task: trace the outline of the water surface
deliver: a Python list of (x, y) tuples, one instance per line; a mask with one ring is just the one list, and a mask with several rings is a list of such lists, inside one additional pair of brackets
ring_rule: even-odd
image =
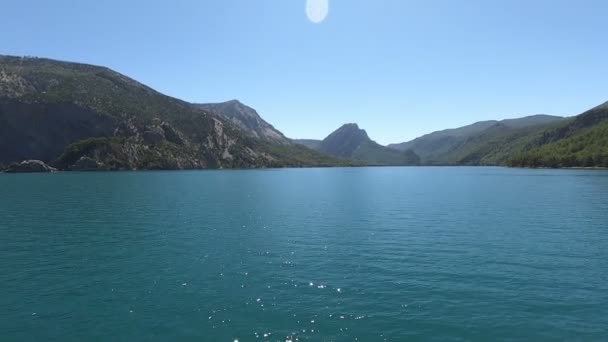
[(605, 340), (608, 334), (608, 170), (532, 170), (489, 168), (339, 168), (238, 171), (83, 173), (0, 175), (0, 329), (3, 341), (235, 341), (385, 341), (424, 340), (450, 341), (483, 340)]

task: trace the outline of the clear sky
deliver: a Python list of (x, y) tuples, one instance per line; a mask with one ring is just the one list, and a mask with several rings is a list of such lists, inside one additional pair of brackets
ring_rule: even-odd
[(39, 56), (108, 66), (169, 95), (193, 102), (217, 102), (236, 98), (253, 107), (268, 121), (292, 138), (322, 138), (345, 122), (356, 122), (380, 143), (401, 142), (435, 130), (459, 126), (481, 120), (516, 117), (539, 113), (573, 115), (608, 100), (608, 0), (329, 0), (329, 16), (319, 24), (312, 23), (306, 16), (306, 0), (194, 0), (190, 1), (120, 0), (7, 0), (2, 3), (0, 26), (0, 54)]

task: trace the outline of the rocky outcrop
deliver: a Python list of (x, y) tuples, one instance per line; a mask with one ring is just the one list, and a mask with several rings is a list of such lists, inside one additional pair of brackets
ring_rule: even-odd
[(237, 127), (248, 136), (280, 144), (291, 144), (291, 141), (269, 123), (262, 119), (255, 109), (245, 105), (237, 100), (234, 100), (223, 103), (207, 104), (194, 104), (195, 107), (208, 111), (230, 122)]
[(185, 139), (181, 133), (174, 128), (169, 124), (165, 122), (161, 124), (161, 127), (164, 132), (165, 139), (168, 141), (178, 145), (184, 145), (185, 143)]
[(58, 170), (54, 168), (39, 160), (26, 160), (19, 163), (15, 163), (11, 164), (5, 172), (10, 173), (35, 173), (50, 172), (54, 172)]

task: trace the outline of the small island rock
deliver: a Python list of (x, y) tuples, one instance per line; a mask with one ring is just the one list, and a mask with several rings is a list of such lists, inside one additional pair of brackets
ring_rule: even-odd
[(28, 173), (49, 172), (54, 172), (58, 170), (54, 168), (39, 160), (26, 160), (19, 163), (15, 163), (10, 165), (4, 172), (11, 173)]

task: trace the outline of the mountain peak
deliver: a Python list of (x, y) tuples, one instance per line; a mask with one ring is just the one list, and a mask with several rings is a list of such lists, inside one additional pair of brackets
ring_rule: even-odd
[(419, 163), (420, 159), (413, 151), (396, 151), (380, 145), (370, 139), (366, 131), (362, 129), (355, 123), (347, 123), (332, 133), (319, 144), (317, 149), (324, 153), (343, 158), (348, 158), (356, 160), (368, 165), (415, 165)]
[(197, 104), (194, 106), (213, 113), (227, 120), (238, 127), (249, 136), (283, 144), (290, 144), (290, 141), (279, 131), (260, 117), (256, 110), (244, 104), (236, 99), (225, 102), (206, 104)]
[(332, 136), (333, 134), (340, 135), (349, 134), (355, 136), (353, 137), (357, 137), (358, 140), (371, 140), (365, 130), (360, 128), (359, 127), (357, 123), (346, 123), (339, 128), (331, 134), (328, 138)]
[(242, 103), (242, 102), (237, 99), (234, 99), (227, 101), (222, 104), (229, 105), (241, 106), (248, 107)]
[(320, 150), (323, 152), (342, 157), (349, 157), (362, 143), (371, 141), (365, 130), (360, 129), (356, 123), (348, 123), (343, 125), (324, 139), (321, 143)]
[(347, 123), (341, 126), (341, 128), (357, 129), (358, 130), (360, 129), (357, 123)]

